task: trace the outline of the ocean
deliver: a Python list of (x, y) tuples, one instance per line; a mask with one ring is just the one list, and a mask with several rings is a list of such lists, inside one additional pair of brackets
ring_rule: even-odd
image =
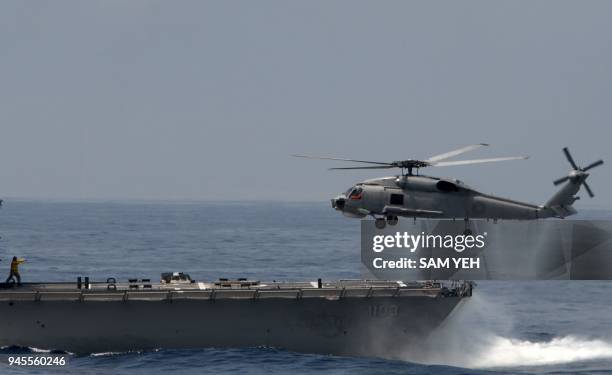
[[(8, 274), (10, 258), (14, 255), (28, 259), (21, 267), (23, 281), (64, 281), (87, 275), (93, 280), (140, 278), (158, 279), (161, 272), (184, 271), (197, 280), (244, 277), (262, 280), (325, 280), (360, 277), (359, 220), (345, 218), (323, 203), (236, 202), (81, 202), (8, 200), (0, 210), (0, 270)], [(52, 371), (64, 373), (202, 373), (387, 374), (478, 374), (535, 373), (539, 374), (612, 373), (612, 283), (605, 281), (560, 281), (514, 282), (480, 281), (474, 291), (474, 296), (465, 302), (434, 337), (437, 351), (425, 354), (406, 353), (402, 358), (355, 358), (295, 353), (275, 348), (220, 349), (214, 348), (182, 350), (160, 348), (153, 351), (118, 353), (98, 353), (71, 357), (67, 368), (30, 370), (41, 373)], [(1, 348), (0, 354), (39, 352), (40, 348), (10, 348)], [(581, 218), (612, 218), (612, 212), (588, 211)], [(1, 364), (0, 373), (24, 373), (24, 369)]]

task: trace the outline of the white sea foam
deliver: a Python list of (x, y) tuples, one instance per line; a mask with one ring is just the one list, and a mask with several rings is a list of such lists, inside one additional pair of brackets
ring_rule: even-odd
[(612, 340), (583, 337), (576, 335), (559, 336), (545, 341), (535, 341), (513, 338), (513, 318), (496, 305), (487, 301), (481, 296), (474, 296), (463, 306), (458, 309), (458, 314), (454, 315), (421, 346), (408, 348), (400, 355), (402, 359), (414, 362), (430, 364), (439, 364), (471, 368), (521, 367), (555, 365), (561, 365), (575, 362), (606, 359), (612, 359)]
[(52, 351), (49, 349), (45, 349), (33, 347), (29, 347), (28, 349), (33, 352), (36, 353), (49, 353)]
[(560, 337), (544, 342), (535, 342), (524, 340), (520, 340), (497, 336), (493, 336), (490, 341), (490, 345), (481, 349), (481, 351), (466, 361), (466, 367), (482, 368), (493, 367), (534, 366), (564, 364), (581, 361), (612, 358), (612, 343), (600, 340), (591, 340), (573, 336)]
[[(145, 352), (145, 350), (129, 350), (127, 351), (116, 351), (102, 352), (90, 353), (89, 356), (92, 357), (99, 357), (114, 356), (132, 354), (140, 354), (144, 352)], [(146, 350), (146, 351), (151, 352), (157, 352), (163, 349), (159, 348), (156, 348), (154, 349)]]
[(93, 357), (102, 357), (111, 356), (120, 355), (128, 353), (129, 352), (99, 352), (97, 353), (91, 353), (90, 356)]

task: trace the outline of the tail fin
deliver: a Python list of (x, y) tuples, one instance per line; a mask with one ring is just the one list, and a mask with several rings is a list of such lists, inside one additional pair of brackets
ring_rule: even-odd
[(582, 176), (578, 179), (574, 180), (570, 179), (545, 203), (544, 208), (550, 209), (554, 214), (550, 216), (555, 216), (563, 218), (574, 214), (577, 212), (572, 205), (579, 197), (575, 196), (578, 192), (582, 184), (588, 175), (585, 173), (586, 176)]

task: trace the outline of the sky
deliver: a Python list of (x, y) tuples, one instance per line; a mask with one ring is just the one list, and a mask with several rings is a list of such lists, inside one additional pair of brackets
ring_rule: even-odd
[(359, 180), (389, 174), (373, 171), (327, 171), (343, 163), (291, 158), (290, 154), (303, 153), (382, 161), (423, 158), (472, 143), (490, 143), (491, 147), (468, 154), (464, 158), (529, 155), (530, 160), (421, 170), (428, 175), (455, 177), (484, 192), (536, 203), (544, 203), (556, 190), (551, 181), (566, 174), (570, 168), (560, 149), (568, 145), (578, 163), (584, 165), (602, 157), (608, 164), (593, 170), (589, 182), (597, 197), (590, 199), (584, 194), (578, 206), (611, 208), (612, 160), (612, 2), (608, 1), (225, 1), (3, 1), (0, 6), (0, 196), (45, 199), (232, 200), (326, 201)]

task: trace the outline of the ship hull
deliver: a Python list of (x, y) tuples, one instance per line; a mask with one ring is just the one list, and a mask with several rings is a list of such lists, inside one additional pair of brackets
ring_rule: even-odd
[(270, 346), (301, 352), (364, 356), (391, 355), (423, 340), (443, 322), (463, 298), (457, 297), (410, 296), (405, 297), (349, 298), (332, 299), (322, 298), (227, 299), (217, 300), (208, 299), (93, 301), (40, 300), (34, 301), (13, 300), (0, 302), (0, 345), (31, 347), (60, 350), (76, 353), (141, 350), (161, 348), (242, 347)]

